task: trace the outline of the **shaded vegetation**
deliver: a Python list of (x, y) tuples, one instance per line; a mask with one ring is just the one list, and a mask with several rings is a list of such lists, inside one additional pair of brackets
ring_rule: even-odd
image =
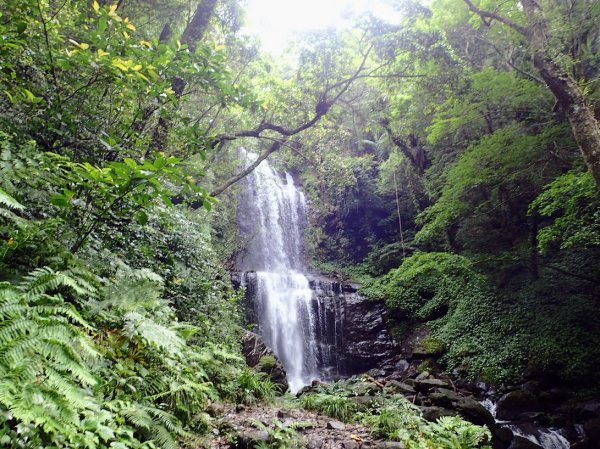
[[(393, 3), (404, 18), (394, 25), (366, 15), (355, 18), (353, 29), (312, 33), (291, 45), (292, 64), (264, 54), (238, 32), (243, 19), (238, 1), (99, 2), (9, 0), (0, 5), (0, 444), (4, 447), (75, 448), (171, 448), (196, 444), (198, 435), (210, 428), (209, 404), (223, 399), (251, 405), (272, 399), (276, 389), (266, 377), (247, 368), (239, 350), (239, 292), (234, 291), (227, 274), (245, 243), (238, 234), (235, 213), (237, 181), (242, 177), (237, 148), (242, 144), (291, 172), (312, 201), (306, 242), (312, 266), (362, 281), (366, 295), (384, 301), (399, 329), (427, 328), (432, 332), (423, 349), (440, 355), (443, 366), (456, 375), (499, 382), (541, 375), (581, 384), (596, 382), (600, 352), (600, 231), (599, 162), (593, 159), (593, 130), (598, 134), (600, 33), (598, 2), (512, 2), (443, 0)], [(363, 420), (380, 436), (404, 442), (410, 447), (486, 447), (488, 434), (453, 417), (428, 424), (404, 401), (385, 397), (369, 412), (358, 411), (347, 392), (326, 389), (301, 398), (302, 405), (344, 420)], [(294, 434), (269, 435), (270, 447), (294, 447)], [(568, 90), (556, 85), (556, 78), (569, 80)]]

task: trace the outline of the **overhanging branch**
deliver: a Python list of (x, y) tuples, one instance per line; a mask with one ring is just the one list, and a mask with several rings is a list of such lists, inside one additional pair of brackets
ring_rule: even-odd
[(483, 19), (490, 19), (495, 20), (508, 26), (518, 32), (524, 36), (529, 37), (530, 33), (528, 29), (514, 22), (507, 18), (496, 13), (480, 9), (470, 0), (463, 0), (467, 5), (471, 11), (479, 15)]
[(242, 171), (236, 175), (232, 177), (219, 187), (209, 194), (210, 196), (215, 197), (219, 195), (234, 184), (236, 183), (252, 172), (261, 162), (268, 158), (270, 154), (280, 149), (284, 142), (278, 141), (274, 141), (267, 151), (262, 154), (250, 165)]

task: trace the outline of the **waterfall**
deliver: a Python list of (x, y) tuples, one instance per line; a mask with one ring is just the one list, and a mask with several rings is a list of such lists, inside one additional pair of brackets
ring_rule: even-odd
[[(317, 321), (321, 319), (315, 312), (313, 293), (305, 273), (303, 231), (306, 221), (306, 202), (304, 194), (296, 188), (290, 175), (281, 176), (264, 160), (245, 180), (245, 188), (240, 198), (238, 217), (241, 234), (247, 238), (246, 251), (237, 258), (238, 270), (256, 272), (256, 285), (254, 289), (254, 306), (258, 322), (258, 332), (281, 360), (286, 370), (291, 391), (295, 392), (315, 378), (319, 377), (317, 332), (320, 327)], [(240, 154), (247, 159), (248, 164), (256, 160), (256, 155), (241, 148)]]

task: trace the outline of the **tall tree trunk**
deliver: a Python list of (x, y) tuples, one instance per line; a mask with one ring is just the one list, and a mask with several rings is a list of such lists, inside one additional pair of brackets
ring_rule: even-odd
[(583, 155), (588, 168), (594, 178), (596, 185), (600, 190), (600, 130), (592, 109), (587, 103), (583, 93), (576, 80), (566, 71), (556, 63), (549, 53), (549, 43), (547, 23), (537, 0), (520, 0), (530, 25), (530, 35), (534, 64), (567, 116), (575, 139)]
[[(197, 7), (193, 17), (186, 27), (180, 40), (183, 45), (187, 45), (190, 52), (194, 52), (197, 44), (202, 38), (207, 30), (217, 5), (218, 0), (201, 0)], [(154, 150), (159, 150), (165, 145), (171, 121), (168, 117), (160, 117), (156, 128), (153, 134), (150, 148)], [(180, 76), (175, 76), (172, 81), (171, 87), (177, 100), (181, 98), (187, 84), (184, 78)]]

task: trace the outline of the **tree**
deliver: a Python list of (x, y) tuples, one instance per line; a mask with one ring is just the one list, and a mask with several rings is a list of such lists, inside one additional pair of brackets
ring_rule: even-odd
[[(561, 55), (560, 51), (553, 47), (552, 38), (553, 31), (549, 26), (542, 3), (535, 0), (520, 0), (526, 18), (527, 26), (523, 26), (508, 18), (499, 14), (479, 8), (470, 0), (464, 0), (470, 10), (479, 15), (488, 26), (491, 20), (495, 20), (511, 28), (528, 40), (533, 57), (534, 64), (540, 75), (554, 95), (559, 105), (565, 113), (569, 121), (573, 135), (582, 153), (588, 168), (594, 178), (597, 188), (600, 189), (600, 129), (592, 108), (588, 103), (584, 94), (575, 77), (564, 68), (558, 60)], [(595, 9), (589, 9), (592, 14)]]

